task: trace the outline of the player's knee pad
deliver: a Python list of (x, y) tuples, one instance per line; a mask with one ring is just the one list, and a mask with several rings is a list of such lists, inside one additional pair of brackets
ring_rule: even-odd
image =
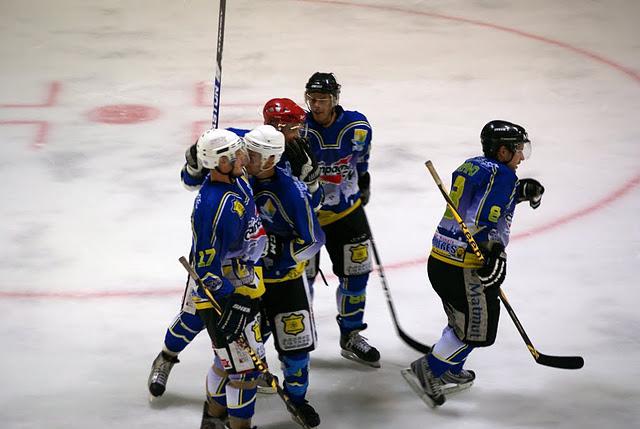
[(342, 267), (336, 267), (334, 262), (334, 273), (339, 268), (338, 275), (353, 276), (367, 275), (372, 271), (373, 267), (371, 252), (371, 243), (369, 238), (361, 242), (353, 243), (346, 243), (342, 248), (342, 254), (340, 260)]
[(306, 281), (303, 276), (272, 286), (264, 300), (271, 323), (272, 332), (274, 336), (274, 344), (279, 354), (285, 354), (289, 355), (293, 353), (309, 352), (315, 348), (316, 336), (315, 323)]
[(275, 321), (274, 339), (276, 347), (279, 353), (289, 354), (297, 352), (305, 352), (312, 351), (315, 347), (315, 340), (316, 336), (315, 327), (315, 323), (310, 309), (301, 309), (293, 311), (287, 312), (277, 314), (274, 319)]
[(226, 397), (228, 414), (233, 417), (240, 419), (249, 419), (254, 415), (257, 386), (257, 380), (258, 372), (254, 370), (239, 374), (232, 374), (228, 375), (229, 380), (226, 387)]
[(242, 346), (236, 341), (230, 343), (217, 337), (215, 341), (214, 352), (219, 358), (225, 371), (229, 374), (240, 373), (253, 370), (255, 367), (254, 361), (250, 353), (250, 348), (259, 358), (264, 359), (265, 355), (265, 350), (262, 336), (260, 328), (260, 317), (257, 313), (253, 320), (248, 322), (243, 332), (249, 349)]
[(296, 399), (304, 399), (308, 387), (309, 373), (309, 353), (297, 353), (295, 354), (283, 355), (279, 356), (282, 363), (282, 368), (284, 376), (284, 380), (285, 390)]
[(229, 379), (220, 362), (219, 358), (216, 356), (213, 364), (209, 369), (206, 379), (207, 397), (209, 401), (214, 401), (226, 408), (227, 401), (226, 400), (226, 389)]
[(194, 339), (196, 335), (204, 329), (204, 324), (199, 316), (182, 311), (181, 311), (167, 330), (165, 337), (165, 347), (170, 351), (174, 353), (179, 353), (187, 347), (190, 342)]

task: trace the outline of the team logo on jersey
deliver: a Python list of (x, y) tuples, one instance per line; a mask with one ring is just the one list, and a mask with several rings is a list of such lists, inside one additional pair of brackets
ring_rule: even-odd
[(354, 132), (354, 137), (351, 142), (352, 142), (352, 147), (354, 151), (361, 151), (365, 148), (364, 147), (368, 134), (368, 130), (364, 129), (355, 129)]
[(368, 134), (368, 130), (364, 129), (355, 129), (354, 132), (354, 138), (353, 142), (365, 142)]
[(295, 313), (293, 313), (290, 315), (282, 318), (282, 322), (284, 323), (284, 333), (292, 335), (297, 335), (305, 330), (304, 321), (304, 315)]
[(237, 213), (239, 217), (243, 217), (245, 212), (245, 209), (243, 205), (240, 201), (236, 200), (233, 203), (232, 211), (236, 212)]
[(351, 261), (355, 263), (361, 264), (368, 260), (368, 246), (365, 244), (358, 244), (360, 245), (353, 246), (349, 249), (351, 253)]
[(258, 239), (263, 236), (266, 236), (266, 232), (264, 228), (260, 218), (256, 216), (250, 219), (247, 225), (247, 228), (245, 232), (245, 240), (254, 240)]
[(327, 166), (322, 162), (319, 163), (320, 173), (320, 180), (327, 183), (340, 184), (343, 179), (348, 179), (353, 175), (353, 171), (351, 167), (351, 162), (353, 155), (350, 154)]
[(273, 217), (275, 214), (277, 210), (276, 206), (275, 206), (271, 200), (272, 199), (267, 199), (267, 200), (264, 205), (260, 208), (260, 213), (261, 217), (265, 218), (270, 221), (272, 221)]

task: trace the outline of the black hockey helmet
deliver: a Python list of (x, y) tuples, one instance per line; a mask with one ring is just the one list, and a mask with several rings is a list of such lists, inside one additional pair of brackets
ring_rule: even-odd
[(329, 94), (333, 95), (337, 99), (338, 99), (340, 92), (341, 85), (337, 83), (337, 82), (333, 73), (315, 72), (309, 79), (306, 85), (306, 93), (316, 92)]
[(483, 152), (486, 157), (495, 159), (498, 149), (502, 146), (504, 146), (513, 153), (520, 148), (527, 146), (531, 147), (527, 132), (522, 126), (503, 120), (492, 120), (485, 125), (482, 129), (480, 136)]

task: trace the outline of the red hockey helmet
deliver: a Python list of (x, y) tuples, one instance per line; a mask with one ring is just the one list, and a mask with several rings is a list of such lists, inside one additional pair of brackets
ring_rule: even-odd
[(277, 128), (286, 124), (301, 124), (305, 122), (306, 112), (292, 100), (287, 98), (275, 98), (268, 101), (263, 108), (264, 123), (272, 125)]

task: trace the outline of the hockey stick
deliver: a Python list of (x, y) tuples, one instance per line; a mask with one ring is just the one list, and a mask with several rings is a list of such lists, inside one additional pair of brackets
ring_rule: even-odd
[[(499, 292), (501, 300), (534, 359), (537, 363), (546, 366), (564, 369), (578, 369), (583, 367), (584, 361), (582, 357), (578, 356), (554, 356), (542, 354), (535, 348), (517, 317), (514, 310), (509, 303), (503, 290), (499, 287)], [(471, 233), (458, 212), (454, 203), (446, 191), (441, 180), (430, 160), (425, 162), (426, 166), (447, 203), (451, 212), (461, 228), (466, 238), (474, 253), (482, 263), (486, 260), (484, 257)]]
[(415, 340), (406, 334), (401, 328), (397, 318), (396, 313), (391, 296), (389, 287), (387, 283), (384, 271), (371, 230), (367, 219), (367, 225), (370, 232), (370, 240), (375, 262), (378, 268), (378, 272), (383, 289), (396, 331), (402, 340), (413, 349), (422, 353), (427, 354), (431, 351), (431, 347), (423, 344)]
[[(283, 401), (287, 409), (295, 418), (297, 422), (305, 429), (311, 429), (304, 421), (288, 396), (280, 386), (273, 375), (269, 371), (265, 363), (260, 358), (247, 342), (245, 338), (242, 336), (235, 341), (250, 355), (250, 356), (257, 369), (266, 376), (266, 379), (276, 391)], [(206, 294), (213, 306), (215, 312), (220, 316), (222, 315), (222, 308), (205, 286), (202, 280), (184, 256), (180, 256), (179, 261), (191, 276)]]
[(225, 17), (226, 5), (226, 0), (220, 0), (219, 7), (218, 29), (217, 38), (216, 69), (213, 90), (213, 103), (212, 124), (212, 128), (218, 128), (220, 101), (221, 85), (222, 63), (222, 58), (224, 38)]

